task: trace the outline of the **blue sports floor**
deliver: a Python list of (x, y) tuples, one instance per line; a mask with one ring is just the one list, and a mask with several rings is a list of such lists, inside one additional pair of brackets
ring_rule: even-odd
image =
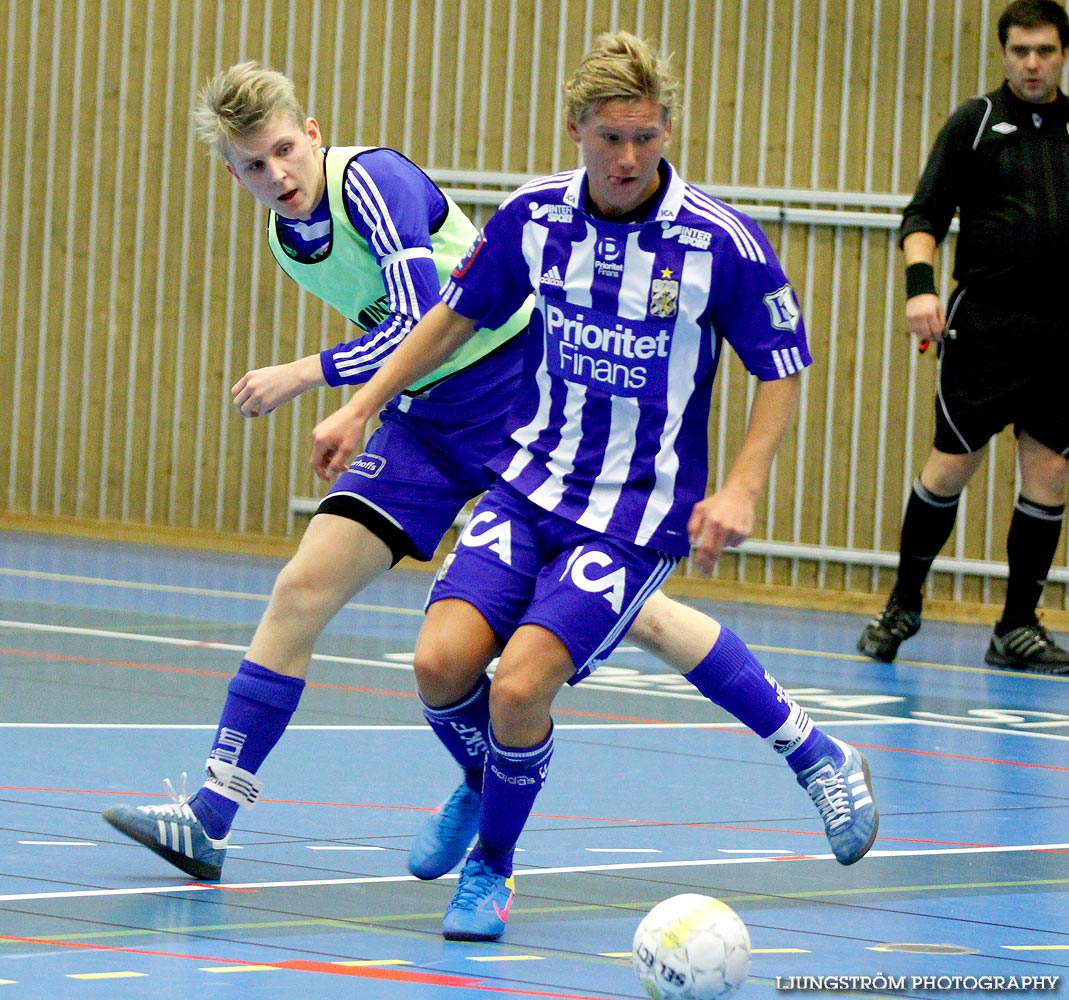
[(421, 720), (409, 664), (429, 575), (396, 571), (358, 598), (324, 635), (295, 723), (262, 769), (263, 799), (238, 817), (222, 884), (198, 885), (105, 824), (98, 813), (116, 801), (160, 802), (165, 776), (197, 788), (228, 678), (236, 669), (280, 564), (272, 561), (0, 532), (0, 998), (361, 998), (365, 1000), (469, 1000), (541, 997), (598, 1000), (643, 996), (628, 959), (632, 933), (645, 910), (670, 895), (696, 890), (735, 907), (750, 928), (755, 958), (741, 998), (772, 998), (801, 977), (856, 977), (839, 994), (868, 995), (861, 977), (890, 976), (888, 995), (938, 998), (966, 995), (974, 977), (1058, 976), (1060, 995), (1069, 995), (1069, 682), (984, 668), (987, 629), (928, 622), (894, 666), (877, 665), (853, 653), (862, 617), (734, 605), (705, 608), (742, 635), (821, 727), (865, 749), (881, 814), (881, 834), (869, 857), (849, 869), (834, 863), (813, 805), (772, 751), (650, 657), (624, 646), (593, 678), (559, 697), (553, 768), (520, 846), (516, 901), (504, 940), (487, 944), (445, 943), (438, 931), (456, 876), (421, 884), (406, 874), (406, 852), (417, 827), (460, 777)]

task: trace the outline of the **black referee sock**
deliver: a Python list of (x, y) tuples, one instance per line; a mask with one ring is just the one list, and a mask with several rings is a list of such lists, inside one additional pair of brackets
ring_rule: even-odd
[(1045, 506), (1019, 496), (1016, 502), (1007, 538), (1007, 556), (1009, 572), (1004, 611), (996, 630), (1001, 635), (1015, 628), (1035, 623), (1037, 607), (1058, 545), (1065, 505)]
[(908, 610), (921, 611), (922, 589), (932, 564), (953, 532), (960, 496), (940, 496), (928, 491), (917, 477), (906, 508), (902, 527), (898, 573), (893, 593), (898, 604)]

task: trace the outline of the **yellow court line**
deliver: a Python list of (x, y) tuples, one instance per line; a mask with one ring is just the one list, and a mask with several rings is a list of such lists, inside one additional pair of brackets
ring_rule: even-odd
[(234, 973), (251, 972), (274, 971), (283, 971), (278, 966), (268, 965), (244, 965), (240, 966), (201, 967), (200, 971), (215, 973)]
[[(897, 658), (894, 663), (895, 668), (912, 667), (950, 672), (957, 672), (981, 675), (1026, 677), (1032, 679), (1051, 680), (1069, 683), (1069, 675), (1037, 674), (1015, 671), (1008, 671), (1004, 668), (974, 667)], [(873, 665), (874, 661), (869, 657), (855, 653), (842, 653), (753, 644), (748, 644), (750, 649), (757, 652), (784, 654), (802, 657), (848, 661)]]
[(82, 974), (67, 974), (66, 978), (70, 978), (80, 980), (99, 980), (143, 977), (147, 977), (148, 974), (139, 972), (129, 971), (122, 971), (120, 972), (90, 973)]
[(382, 959), (380, 960), (347, 960), (334, 962), (330, 964), (346, 967), (367, 967), (390, 966), (408, 966), (413, 964), (411, 961), (399, 959)]

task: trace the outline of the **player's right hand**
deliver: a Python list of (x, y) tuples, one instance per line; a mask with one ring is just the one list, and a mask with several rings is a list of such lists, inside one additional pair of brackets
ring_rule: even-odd
[(317, 477), (325, 481), (333, 480), (339, 474), (346, 471), (363, 440), (367, 420), (354, 405), (359, 396), (355, 396), (350, 401), (318, 424), (313, 431), (313, 444), (310, 463)]

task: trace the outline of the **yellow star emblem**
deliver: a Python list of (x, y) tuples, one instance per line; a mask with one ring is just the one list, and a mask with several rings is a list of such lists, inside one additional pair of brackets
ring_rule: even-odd
[(661, 274), (662, 278), (666, 279), (670, 279), (673, 275), (673, 271), (669, 268), (666, 267), (662, 269)]

